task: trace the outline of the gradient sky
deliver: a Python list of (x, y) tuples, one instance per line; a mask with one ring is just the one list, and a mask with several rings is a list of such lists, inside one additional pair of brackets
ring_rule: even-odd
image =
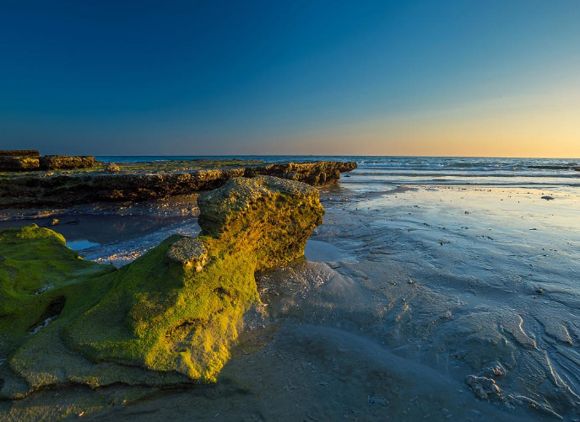
[(580, 157), (580, 0), (456, 0), (258, 1), (0, 0), (0, 148), (37, 148), (43, 153), (147, 155), (309, 154)]

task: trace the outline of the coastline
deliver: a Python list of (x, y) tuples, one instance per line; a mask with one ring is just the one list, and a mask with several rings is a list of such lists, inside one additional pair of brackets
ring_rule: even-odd
[[(554, 413), (566, 417), (575, 413), (577, 385), (572, 381), (575, 371), (576, 315), (576, 287), (570, 283), (579, 266), (573, 255), (580, 242), (575, 213), (580, 194), (575, 187), (536, 188), (508, 187), (410, 185), (398, 189), (389, 186), (368, 190), (355, 171), (342, 183), (321, 189), (321, 202), (328, 214), (310, 239), (319, 250), (310, 261), (297, 262), (284, 269), (257, 275), (258, 291), (265, 308), (247, 314), (246, 329), (214, 387), (163, 391), (116, 387), (98, 390), (72, 389), (66, 392), (70, 403), (88, 403), (100, 410), (83, 417), (89, 420), (154, 420), (165, 417), (178, 420), (222, 418), (229, 421), (238, 417), (272, 420), (295, 420), (296, 414), (306, 420), (383, 420), (387, 417), (397, 420), (482, 420), (552, 420)], [(25, 415), (29, 405), (64, 403), (48, 391), (16, 403), (12, 415)], [(501, 391), (481, 398), (476, 383), (467, 384), (468, 376), (493, 380)], [(132, 395), (136, 398), (121, 405), (106, 404)], [(541, 199), (548, 194), (554, 201)]]

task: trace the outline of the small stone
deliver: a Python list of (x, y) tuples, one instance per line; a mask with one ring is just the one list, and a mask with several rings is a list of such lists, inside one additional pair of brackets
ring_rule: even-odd
[(120, 172), (120, 168), (117, 164), (110, 162), (107, 166), (105, 170), (108, 173), (116, 173)]
[(501, 396), (501, 390), (496, 384), (494, 380), (486, 377), (470, 375), (466, 378), (466, 382), (471, 388), (476, 395), (481, 399), (488, 399), (492, 395)]
[(208, 260), (208, 254), (206, 248), (201, 240), (185, 237), (175, 242), (169, 249), (166, 254), (166, 258), (171, 262), (177, 263), (182, 265), (185, 267), (194, 267), (197, 272), (201, 272)]
[(369, 395), (367, 399), (367, 402), (370, 404), (377, 404), (382, 406), (385, 407), (388, 405), (388, 401), (384, 398), (377, 396), (372, 395), (374, 396)]

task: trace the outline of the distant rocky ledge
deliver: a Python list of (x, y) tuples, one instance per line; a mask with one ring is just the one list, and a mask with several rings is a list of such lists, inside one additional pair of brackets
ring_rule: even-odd
[(202, 193), (199, 198), (201, 235), (196, 238), (172, 236), (130, 264), (118, 270), (111, 266), (85, 261), (65, 245), (65, 238), (53, 231), (33, 225), (0, 232), (0, 399), (20, 399), (37, 390), (74, 385), (85, 385), (94, 388), (112, 385), (165, 386), (213, 382), (230, 356), (230, 349), (243, 325), (243, 316), (259, 298), (253, 273), (283, 265), (304, 255), (305, 244), (313, 229), (321, 224), (324, 210), (320, 203), (318, 190), (303, 183), (266, 176), (230, 179), (219, 189)]
[(95, 166), (95, 157), (91, 156), (47, 155), (42, 157), (37, 150), (0, 150), (0, 172), (16, 172), (46, 170), (76, 169), (87, 168), (91, 168)]
[[(0, 209), (15, 208), (26, 208), (50, 206), (68, 206), (105, 201), (137, 201), (155, 199), (216, 189), (224, 185), (226, 181), (233, 178), (265, 175), (302, 182), (315, 186), (329, 185), (339, 180), (341, 173), (351, 171), (358, 166), (355, 162), (322, 161), (306, 163), (281, 163), (244, 166), (244, 160), (201, 160), (168, 165), (160, 163), (144, 163), (106, 167), (104, 163), (98, 163), (97, 167), (91, 170), (51, 171), (28, 173), (11, 172), (0, 175)], [(215, 168), (207, 168), (209, 163)]]

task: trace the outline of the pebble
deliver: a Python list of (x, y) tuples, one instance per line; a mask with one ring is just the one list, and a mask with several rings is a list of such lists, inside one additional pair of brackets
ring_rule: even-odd
[(377, 396), (373, 396), (369, 395), (367, 399), (367, 402), (370, 404), (378, 404), (384, 407), (385, 407), (388, 405), (388, 401), (384, 398)]

